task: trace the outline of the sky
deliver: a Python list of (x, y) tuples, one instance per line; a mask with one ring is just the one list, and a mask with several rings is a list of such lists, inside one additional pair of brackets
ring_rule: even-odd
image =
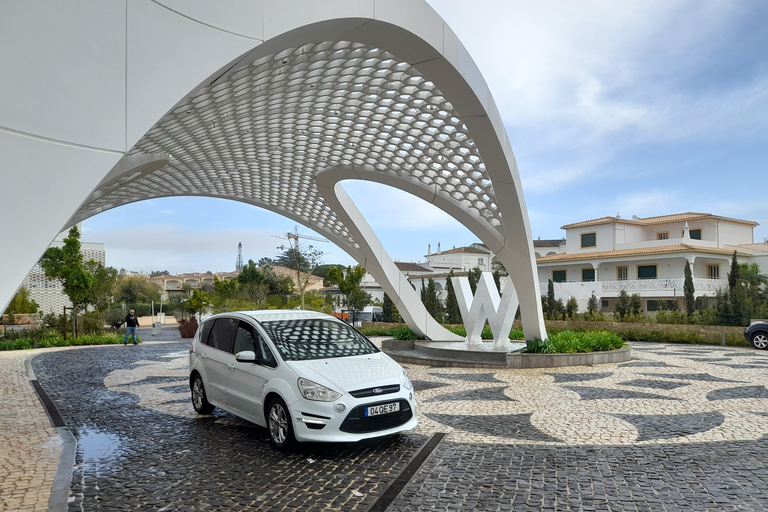
[[(428, 0), (464, 44), (485, 77), (505, 125), (518, 165), (534, 240), (563, 238), (562, 225), (605, 216), (644, 217), (686, 212), (703, 212), (759, 222), (754, 232), (756, 243), (768, 237), (768, 203), (764, 189), (768, 176), (768, 4), (762, 0), (632, 0), (612, 1)], [(234, 270), (239, 242), (243, 243), (243, 260), (275, 257), (296, 223), (251, 205), (217, 199), (175, 197), (134, 203), (105, 212), (83, 222), (83, 241), (105, 243), (108, 265), (135, 271), (167, 270), (173, 273)], [(395, 261), (423, 261), (429, 245), (443, 249), (475, 243), (478, 239), (458, 222), (431, 205), (395, 189), (377, 184), (351, 181), (343, 185)], [(355, 264), (352, 259), (332, 243), (309, 242), (324, 250), (326, 263)], [(299, 234), (319, 235), (299, 225)]]

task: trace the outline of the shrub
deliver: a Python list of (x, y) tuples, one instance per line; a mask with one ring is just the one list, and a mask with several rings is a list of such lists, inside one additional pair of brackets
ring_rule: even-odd
[(532, 353), (578, 353), (611, 350), (620, 348), (624, 345), (624, 341), (621, 337), (614, 333), (606, 331), (597, 331), (577, 332), (568, 330), (564, 330), (550, 335), (549, 340), (542, 340), (536, 339), (527, 341), (526, 351)]
[(121, 309), (111, 309), (105, 312), (104, 319), (105, 323), (114, 329), (118, 329), (123, 323), (126, 315), (126, 312)]
[(179, 320), (179, 327), (178, 325), (179, 332), (182, 338), (193, 338), (197, 331), (198, 327), (198, 323), (195, 317), (191, 317), (188, 319), (183, 319)]
[[(80, 336), (76, 339), (68, 335), (66, 340), (54, 331), (42, 330), (28, 331), (29, 337), (22, 337), (15, 339), (3, 338), (0, 342), (0, 351), (5, 350), (13, 350), (30, 349), (34, 347), (34, 339), (38, 338), (38, 348), (69, 346), (118, 344), (123, 343), (123, 335), (118, 334), (94, 335), (84, 335)], [(137, 341), (142, 341), (139, 337)]]
[(418, 336), (408, 327), (398, 327), (393, 330), (392, 335), (395, 340), (417, 340)]

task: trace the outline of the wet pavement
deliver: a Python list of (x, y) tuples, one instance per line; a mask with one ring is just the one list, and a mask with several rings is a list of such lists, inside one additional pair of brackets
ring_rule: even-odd
[(186, 376), (188, 343), (170, 333), (135, 347), (113, 346), (46, 352), (34, 358), (31, 367), (79, 442), (68, 503), (70, 510), (370, 510), (434, 433), (447, 434), (405, 486), (388, 510), (768, 510), (768, 388), (768, 352), (745, 348), (633, 343), (633, 361), (624, 364), (533, 370), (447, 369), (408, 365), (419, 401), (420, 425), (414, 432), (356, 444), (309, 444), (284, 454), (271, 448), (265, 430), (218, 410), (212, 416), (199, 416), (192, 410)]

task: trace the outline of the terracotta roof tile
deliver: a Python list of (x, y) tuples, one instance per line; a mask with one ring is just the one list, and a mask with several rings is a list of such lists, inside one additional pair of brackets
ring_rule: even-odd
[(642, 225), (653, 225), (674, 222), (680, 222), (697, 219), (710, 218), (719, 220), (723, 220), (757, 226), (757, 222), (719, 216), (708, 213), (687, 212), (683, 213), (635, 219), (634, 218), (604, 217), (565, 225), (560, 229), (568, 229), (593, 226), (595, 225), (619, 223)]
[(395, 262), (395, 266), (396, 265), (400, 271), (411, 272), (430, 272), (430, 269), (418, 264), (409, 262)]

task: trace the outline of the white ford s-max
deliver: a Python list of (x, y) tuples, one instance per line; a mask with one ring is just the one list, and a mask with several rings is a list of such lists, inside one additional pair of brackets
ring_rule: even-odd
[(335, 317), (318, 312), (287, 310), (269, 310), (218, 314), (205, 320), (199, 328), (190, 347), (190, 382), (193, 406), (199, 414), (209, 414), (217, 407), (268, 429), (271, 442), (281, 450), (296, 441), (320, 441), (345, 442), (392, 434), (412, 429), (417, 425), (416, 404), (412, 385), (405, 370), (360, 333)]

